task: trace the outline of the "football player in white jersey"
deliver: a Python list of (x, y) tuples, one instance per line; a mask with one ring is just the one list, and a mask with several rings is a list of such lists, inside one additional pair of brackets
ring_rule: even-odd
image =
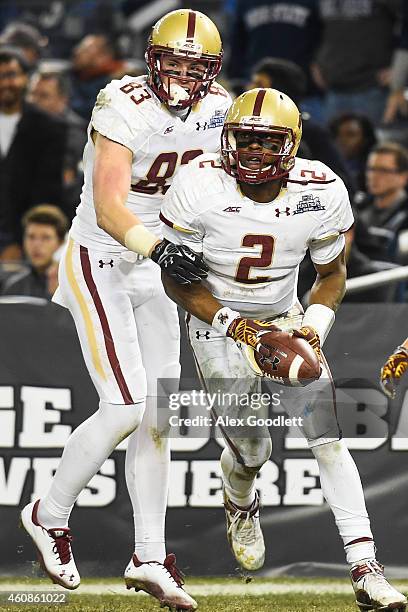
[[(323, 493), (332, 510), (345, 550), (357, 603), (364, 609), (405, 609), (407, 599), (388, 583), (375, 556), (375, 548), (358, 471), (339, 431), (329, 370), (321, 351), (344, 293), (346, 274), (344, 259), (344, 234), (354, 222), (347, 192), (341, 179), (322, 163), (295, 158), (301, 137), (301, 118), (295, 103), (285, 95), (273, 89), (254, 89), (237, 98), (228, 112), (223, 129), (221, 155), (203, 155), (178, 174), (162, 205), (161, 218), (165, 225), (164, 234), (168, 239), (202, 253), (209, 268), (208, 277), (199, 285), (184, 287), (163, 276), (167, 293), (188, 312), (188, 333), (200, 376), (207, 391), (214, 394), (235, 391), (248, 394), (259, 391), (262, 372), (253, 360), (254, 350), (266, 356), (269, 350), (262, 343), (262, 332), (268, 329), (283, 329), (307, 340), (321, 359), (322, 376), (304, 388), (269, 386), (276, 391), (282, 390), (282, 404), (289, 414), (303, 417), (302, 432), (318, 464)], [(258, 569), (263, 566), (265, 550), (259, 519), (259, 503), (255, 481), (257, 473), (271, 454), (270, 434), (262, 428), (256, 434), (226, 425), (222, 428), (226, 443), (221, 459), (228, 538), (237, 561), (248, 570)], [(308, 248), (318, 274), (310, 295), (310, 305), (303, 314), (297, 299), (297, 270)], [(231, 403), (216, 406), (215, 413), (239, 416), (245, 411), (231, 393)]]
[(99, 410), (74, 431), (68, 441), (51, 487), (44, 497), (22, 509), (22, 520), (40, 552), (46, 570), (52, 579), (67, 588), (76, 588), (81, 580), (72, 555), (68, 522), (71, 510), (80, 493), (118, 444), (130, 435), (126, 457), (126, 479), (133, 507), (135, 526), (135, 552), (125, 571), (126, 586), (147, 592), (172, 609), (193, 610), (197, 604), (183, 589), (173, 554), (165, 556), (164, 523), (167, 497), (170, 454), (166, 432), (157, 429), (156, 411), (157, 379), (164, 378), (177, 382), (179, 375), (179, 329), (176, 305), (165, 295), (160, 276), (160, 268), (181, 284), (199, 281), (207, 274), (202, 258), (189, 249), (162, 240), (159, 213), (162, 198), (179, 168), (204, 152), (219, 151), (222, 124), (231, 100), (228, 93), (214, 81), (222, 64), (222, 46), (218, 30), (211, 20), (200, 12), (184, 9), (166, 14), (153, 28), (146, 54), (149, 75), (135, 78), (127, 76), (111, 82), (99, 93), (88, 130), (88, 140), (84, 152), (84, 186), (59, 273), (59, 288), (54, 301), (70, 309), (75, 321), (85, 361), (100, 398)]

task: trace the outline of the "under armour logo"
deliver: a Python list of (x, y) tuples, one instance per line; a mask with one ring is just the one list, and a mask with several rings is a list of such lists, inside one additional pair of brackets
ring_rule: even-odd
[(196, 131), (204, 130), (204, 131), (208, 129), (208, 123), (206, 122), (202, 123), (200, 122), (196, 122)]
[(102, 260), (99, 260), (99, 267), (102, 268), (106, 265), (109, 265), (112, 269), (114, 264), (114, 262), (112, 258), (111, 260), (107, 262)]
[(272, 362), (271, 363), (273, 371), (278, 369), (278, 364), (280, 363), (280, 359), (276, 356), (275, 355)]
[(203, 332), (203, 333), (198, 330), (196, 330), (196, 339), (198, 340), (202, 337), (203, 337), (207, 340), (211, 339), (210, 338), (210, 331), (207, 331)]
[(224, 209), (223, 208), (223, 212), (235, 213), (239, 213), (241, 209), (241, 207), (239, 206), (230, 206)]
[[(66, 570), (62, 570), (62, 571), (59, 576), (62, 578), (62, 577), (67, 576), (66, 572), (64, 571)], [(73, 581), (75, 576), (72, 573), (68, 578), (71, 582)]]
[(287, 207), (283, 210), (278, 209), (275, 209), (275, 216), (278, 217), (282, 214), (286, 214), (286, 216), (290, 216), (290, 209), (291, 208)]
[(280, 359), (276, 356), (275, 357), (274, 355), (273, 360), (269, 358), (265, 357), (258, 358), (262, 366), (263, 365), (267, 362), (271, 365), (272, 369), (272, 370), (276, 371), (278, 368), (278, 364), (280, 363)]
[(218, 321), (223, 325), (228, 321), (229, 315), (227, 314), (220, 313), (218, 316)]

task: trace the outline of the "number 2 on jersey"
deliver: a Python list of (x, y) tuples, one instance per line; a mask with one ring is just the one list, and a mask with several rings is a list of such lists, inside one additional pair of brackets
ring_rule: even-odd
[[(166, 184), (166, 180), (172, 177), (177, 166), (178, 156), (177, 152), (170, 152), (166, 153), (162, 153), (155, 159), (146, 175), (146, 178), (139, 181), (130, 187), (133, 192), (154, 195), (160, 190), (164, 195), (170, 186)], [(184, 165), (203, 153), (202, 149), (185, 151), (181, 157), (180, 164)]]
[(240, 283), (251, 284), (263, 283), (272, 280), (269, 276), (258, 276), (254, 278), (249, 278), (249, 275), (251, 267), (264, 268), (268, 268), (272, 262), (274, 252), (275, 238), (270, 235), (266, 235), (246, 234), (242, 240), (242, 246), (250, 247), (261, 246), (261, 251), (259, 255), (255, 257), (246, 256), (242, 257), (238, 265), (235, 280)]

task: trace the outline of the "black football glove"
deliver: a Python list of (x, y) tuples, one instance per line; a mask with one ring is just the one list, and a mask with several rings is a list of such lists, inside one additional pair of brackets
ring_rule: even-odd
[(198, 282), (207, 277), (208, 271), (208, 267), (204, 261), (202, 255), (196, 253), (188, 247), (184, 245), (177, 245), (164, 239), (156, 245), (150, 256), (152, 260), (160, 266), (162, 270), (172, 278), (179, 284), (187, 285)]

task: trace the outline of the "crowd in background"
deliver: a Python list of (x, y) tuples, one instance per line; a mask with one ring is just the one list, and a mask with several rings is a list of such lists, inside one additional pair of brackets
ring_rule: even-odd
[[(221, 81), (234, 95), (252, 87), (273, 87), (286, 93), (301, 107), (304, 123), (300, 156), (324, 162), (340, 175), (347, 185), (357, 221), (346, 237), (349, 277), (362, 275), (408, 263), (408, 100), (408, 3), (401, 0), (204, 0), (188, 2), (188, 7), (206, 12), (217, 24), (224, 40), (225, 58)], [(87, 127), (96, 96), (112, 78), (145, 73), (143, 57), (147, 34), (153, 23), (165, 12), (184, 6), (179, 0), (76, 0), (3, 0), (0, 8), (0, 293), (4, 295), (27, 295), (49, 299), (56, 285), (57, 254), (81, 197), (82, 175), (81, 162)], [(407, 299), (404, 284), (355, 295), (357, 301), (382, 301)], [(300, 294), (306, 293), (315, 278), (310, 260), (303, 261), (300, 277)]]

